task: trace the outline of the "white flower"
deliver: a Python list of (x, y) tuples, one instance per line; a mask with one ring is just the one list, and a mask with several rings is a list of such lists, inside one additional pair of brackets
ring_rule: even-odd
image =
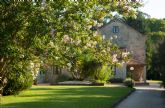
[(92, 28), (92, 25), (88, 25), (87, 28), (90, 29)]
[(64, 43), (69, 43), (70, 41), (70, 37), (68, 35), (64, 35), (63, 39)]
[(103, 41), (105, 39), (105, 35), (103, 35), (102, 37)]
[(71, 63), (67, 63), (67, 65), (70, 69), (72, 67)]
[(23, 53), (21, 56), (20, 54), (20, 58), (24, 58), (24, 57)]
[(90, 37), (88, 37), (87, 40), (90, 40)]
[(74, 41), (71, 37), (70, 39), (70, 43), (73, 44), (74, 42)]
[(124, 58), (128, 56), (130, 53), (131, 52), (123, 52), (122, 54), (122, 58), (123, 56)]
[(41, 64), (43, 64), (43, 61), (40, 61)]
[(110, 48), (108, 46), (107, 51), (110, 51)]
[(124, 58), (127, 57), (127, 53), (122, 53), (122, 57)]
[(118, 61), (117, 56), (117, 54), (113, 54), (112, 62), (117, 62)]
[(113, 40), (113, 37), (110, 37), (111, 40)]
[(87, 49), (87, 46), (84, 46), (84, 49)]
[(60, 57), (55, 57), (56, 60), (60, 59), (58, 58)]
[(100, 27), (103, 26), (103, 23), (100, 23), (96, 26)]
[(89, 43), (86, 44), (87, 47), (91, 47), (91, 44)]
[(97, 36), (98, 34), (98, 32), (94, 32), (93, 35), (93, 36)]
[(51, 47), (54, 47), (54, 44), (51, 40), (48, 45)]
[(106, 51), (104, 50), (101, 51), (104, 53), (106, 53)]
[(92, 45), (91, 44), (91, 48), (94, 48), (96, 46)]
[(79, 45), (81, 42), (81, 40), (79, 39), (74, 43), (77, 45)]
[(92, 22), (94, 23), (95, 26), (97, 23), (97, 21)]
[(94, 41), (93, 44), (96, 45), (97, 43), (97, 41)]

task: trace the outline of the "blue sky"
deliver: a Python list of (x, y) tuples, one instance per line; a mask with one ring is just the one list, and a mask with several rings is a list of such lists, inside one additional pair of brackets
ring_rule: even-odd
[(145, 4), (144, 7), (140, 8), (140, 10), (148, 14), (153, 18), (165, 18), (165, 0), (143, 0)]

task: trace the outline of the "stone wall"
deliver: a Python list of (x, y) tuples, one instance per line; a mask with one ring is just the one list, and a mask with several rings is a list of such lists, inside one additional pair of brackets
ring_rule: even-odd
[[(146, 46), (145, 44), (146, 40), (146, 36), (143, 35), (137, 31), (121, 21), (117, 19), (113, 20), (108, 24), (100, 28), (99, 31), (103, 36), (104, 34), (105, 39), (108, 40), (108, 39), (110, 40), (114, 43), (118, 45), (119, 47), (123, 47), (127, 49), (131, 54), (133, 59), (137, 60), (138, 62), (139, 60), (139, 63), (145, 64), (146, 54)], [(144, 73), (145, 69), (143, 65), (142, 67), (139, 67), (139, 71), (137, 71), (137, 73), (139, 72), (139, 74), (142, 73), (144, 74), (145, 72)], [(113, 33), (113, 26), (118, 26), (119, 28), (119, 32), (117, 33)], [(124, 74), (120, 72), (125, 72), (126, 74), (126, 71), (120, 71), (119, 69), (118, 73), (120, 77), (121, 74)]]

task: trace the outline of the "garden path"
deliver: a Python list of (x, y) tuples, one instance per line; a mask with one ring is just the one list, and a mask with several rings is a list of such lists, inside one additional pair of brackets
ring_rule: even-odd
[(136, 89), (136, 91), (134, 92), (124, 100), (115, 107), (116, 108), (165, 108), (165, 89), (161, 88), (159, 84), (155, 83), (150, 83), (150, 85), (148, 86), (139, 86), (135, 87)]

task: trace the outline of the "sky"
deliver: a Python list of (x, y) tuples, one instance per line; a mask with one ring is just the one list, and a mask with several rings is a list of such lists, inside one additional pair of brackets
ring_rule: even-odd
[(150, 15), (152, 19), (153, 18), (159, 18), (160, 19), (165, 18), (165, 0), (143, 0), (145, 4), (144, 7), (140, 8), (140, 10)]

